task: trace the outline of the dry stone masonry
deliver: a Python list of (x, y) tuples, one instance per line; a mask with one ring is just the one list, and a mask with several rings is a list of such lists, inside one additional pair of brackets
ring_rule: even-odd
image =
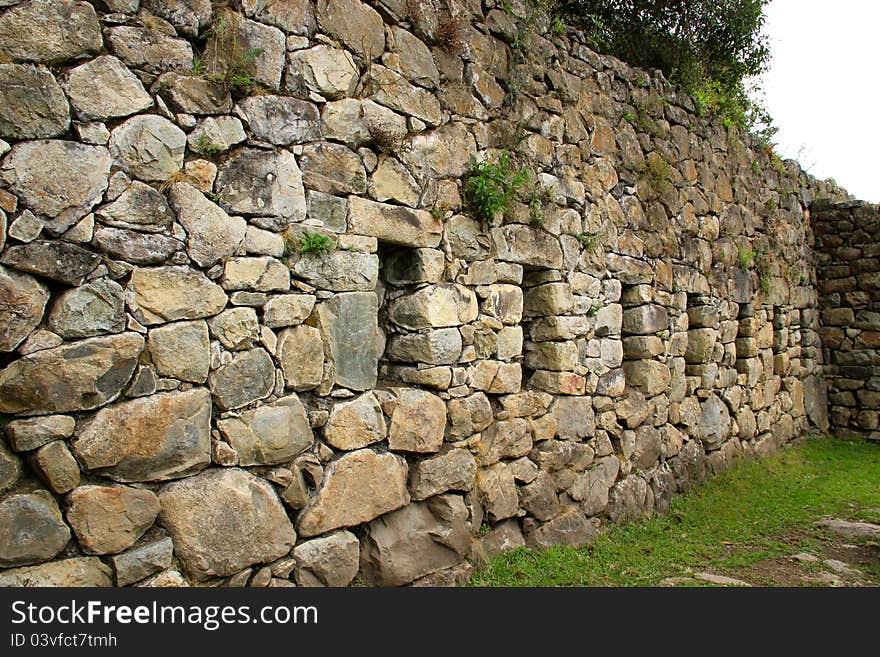
[[(467, 580), (473, 562), (516, 546), (585, 545), (606, 525), (664, 512), (672, 496), (748, 457), (770, 453), (809, 427), (827, 427), (823, 359), (832, 367), (831, 417), (835, 426), (877, 432), (878, 407), (877, 209), (813, 204), (814, 199), (848, 200), (846, 193), (750, 146), (750, 138), (695, 110), (693, 102), (658, 77), (589, 51), (579, 33), (555, 34), (530, 2), (287, 0), (212, 3), (208, 0), (2, 0), (0, 12), (0, 585), (181, 586), (192, 584), (254, 586), (438, 585)], [(472, 210), (466, 182), (476, 163), (494, 160), (505, 150), (531, 174), (505, 210), (487, 219)], [(813, 223), (821, 240), (816, 287)]]
[(857, 202), (814, 203), (812, 208), (817, 240), (816, 246), (820, 279), (821, 337), (826, 356), (825, 372), (829, 387), (830, 420), (836, 435), (846, 438), (880, 440), (880, 207)]

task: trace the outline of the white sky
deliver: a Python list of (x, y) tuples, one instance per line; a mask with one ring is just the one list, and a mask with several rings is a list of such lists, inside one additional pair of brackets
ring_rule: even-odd
[(872, 0), (773, 0), (766, 9), (765, 33), (769, 36), (773, 59), (763, 81), (767, 108), (780, 129), (775, 138), (778, 153), (783, 157), (797, 159), (805, 169), (819, 179), (832, 178), (857, 198), (880, 203), (880, 2)]

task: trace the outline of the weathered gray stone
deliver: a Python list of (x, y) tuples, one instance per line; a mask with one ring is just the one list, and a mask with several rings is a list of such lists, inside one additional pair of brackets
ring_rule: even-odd
[(318, 140), (321, 136), (319, 113), (315, 105), (309, 102), (285, 96), (260, 95), (246, 97), (235, 106), (235, 114), (245, 121), (257, 139), (279, 146), (285, 146)]
[(126, 482), (166, 480), (188, 476), (210, 464), (210, 434), (211, 400), (209, 393), (203, 387), (184, 392), (162, 393), (125, 402), (103, 409), (91, 419), (81, 423), (72, 442), (73, 451), (84, 468), (117, 481)]
[(449, 426), (448, 430), (449, 438), (465, 438), (481, 431), (491, 424), (493, 419), (492, 407), (489, 403), (489, 398), (481, 392), (459, 399), (450, 399), (449, 404)]
[(389, 156), (381, 159), (378, 166), (371, 176), (369, 185), (370, 195), (379, 202), (393, 201), (414, 208), (419, 202), (421, 195), (421, 188), (407, 169), (395, 158)]
[(580, 503), (581, 510), (587, 515), (593, 515), (599, 513), (609, 504), (609, 491), (616, 481), (620, 468), (620, 461), (613, 455), (599, 460), (595, 466), (578, 476), (573, 485), (568, 489), (568, 493), (572, 498)]
[(193, 37), (197, 37), (201, 31), (210, 25), (212, 17), (212, 3), (208, 0), (142, 0), (143, 7), (152, 13), (163, 18), (172, 24), (180, 33)]
[(631, 459), (634, 468), (645, 469), (655, 466), (661, 454), (661, 436), (659, 431), (655, 428), (651, 426), (640, 426), (635, 433), (635, 447)]
[(553, 405), (552, 412), (557, 421), (557, 436), (564, 440), (582, 441), (594, 436), (596, 427), (595, 415), (590, 398), (572, 397), (559, 397)]
[(329, 418), (324, 430), (324, 439), (332, 448), (349, 451), (362, 448), (385, 439), (387, 429), (383, 413), (375, 396), (372, 392), (368, 392), (353, 400), (336, 404), (331, 411)]
[(432, 88), (439, 83), (440, 75), (431, 52), (423, 42), (409, 32), (399, 27), (392, 27), (391, 33), (392, 42), (388, 50), (393, 50), (398, 54), (397, 63), (400, 72), (404, 74), (409, 80), (421, 86)]
[(0, 564), (4, 567), (37, 563), (49, 560), (58, 554), (65, 546), (70, 538), (70, 530), (64, 522), (55, 500), (49, 492), (40, 490), (29, 493), (13, 494), (0, 501)]
[(184, 243), (174, 238), (157, 234), (146, 234), (129, 230), (105, 227), (101, 227), (94, 231), (93, 245), (98, 249), (112, 258), (139, 265), (162, 264), (175, 252), (184, 249)]
[(325, 474), (323, 485), (299, 516), (299, 531), (302, 536), (311, 537), (338, 528), (358, 525), (406, 505), (411, 500), (406, 489), (407, 469), (406, 462), (400, 457), (390, 454), (378, 454), (368, 448), (348, 453), (330, 464)]
[(396, 145), (401, 144), (408, 133), (406, 118), (370, 100), (344, 99), (326, 104), (321, 112), (325, 138), (342, 142), (352, 148), (369, 144), (381, 151), (394, 149)]
[(375, 289), (379, 270), (379, 258), (375, 254), (336, 250), (325, 254), (315, 253), (302, 254), (292, 268), (293, 274), (318, 288), (337, 292), (356, 291), (371, 291)]
[(210, 365), (210, 344), (207, 326), (204, 321), (193, 321), (189, 322), (175, 322), (152, 329), (148, 335), (148, 346), (153, 364), (160, 375), (194, 383), (204, 383), (208, 376)]
[(212, 316), (220, 312), (227, 304), (227, 297), (222, 288), (209, 280), (203, 275), (186, 267), (160, 267), (156, 268), (138, 268), (133, 271), (126, 293), (126, 302), (133, 316), (141, 323), (147, 326), (185, 319), (195, 319)]
[(406, 329), (413, 330), (459, 326), (474, 321), (478, 315), (478, 303), (473, 291), (463, 286), (455, 284), (436, 284), (420, 288), (414, 293), (397, 298), (389, 305), (388, 316), (392, 322)]
[(120, 486), (104, 486), (84, 485), (75, 489), (67, 497), (68, 507), (66, 517), (85, 553), (98, 555), (118, 553), (132, 546), (152, 525), (160, 511), (159, 500), (152, 491)]
[(478, 563), (486, 563), (494, 557), (517, 549), (525, 546), (525, 542), (518, 522), (514, 518), (497, 524), (486, 531), (482, 527), (478, 539), (473, 542), (473, 558)]
[(209, 267), (237, 252), (244, 239), (247, 225), (242, 217), (231, 217), (220, 207), (208, 200), (198, 189), (186, 183), (177, 183), (172, 185), (169, 194), (169, 201), (177, 215), (178, 220), (187, 232), (187, 253), (196, 264), (202, 267)]
[(553, 478), (549, 473), (543, 471), (538, 474), (534, 481), (520, 488), (520, 503), (523, 509), (531, 516), (540, 521), (550, 520), (558, 515), (560, 507)]
[(512, 418), (514, 419), (496, 421), (482, 432), (480, 440), (475, 444), (477, 457), (481, 466), (489, 466), (505, 458), (516, 458), (527, 455), (532, 449), (533, 442), (532, 435), (528, 421), (522, 418)]
[[(226, 13), (227, 29), (223, 31), (215, 31), (209, 36), (205, 52), (205, 59), (209, 66), (209, 70), (213, 75), (226, 76), (230, 70), (239, 75), (246, 75), (255, 83), (271, 90), (277, 90), (280, 84), (285, 62), (286, 43), (284, 33), (273, 27), (254, 21), (243, 19), (239, 14)], [(249, 89), (252, 85), (244, 85)]]
[(208, 384), (214, 397), (215, 403), (223, 410), (235, 409), (267, 397), (274, 390), (275, 380), (275, 370), (271, 357), (262, 347), (246, 351), (240, 352), (227, 364), (210, 373), (208, 380)]
[(34, 566), (11, 569), (0, 573), (0, 587), (108, 587), (112, 586), (112, 570), (95, 557), (77, 557)]
[(186, 40), (177, 38), (156, 30), (139, 27), (122, 25), (111, 27), (106, 34), (110, 50), (129, 66), (140, 68), (152, 74), (159, 74), (171, 70), (186, 72), (190, 71), (193, 65), (193, 50)]
[(44, 227), (43, 221), (38, 218), (29, 210), (26, 210), (9, 225), (8, 232), (9, 237), (21, 242), (26, 243), (32, 242), (40, 236)]
[(492, 229), (492, 236), (499, 259), (523, 265), (551, 269), (558, 269), (562, 267), (563, 255), (558, 240), (548, 233), (540, 229), (518, 224), (515, 224)]
[(283, 256), (285, 249), (285, 242), (283, 237), (273, 232), (257, 228), (249, 225), (246, 230), (244, 243), (245, 251), (251, 255), (265, 255), (280, 258)]
[(299, 586), (316, 586), (339, 587), (348, 586), (357, 574), (359, 566), (360, 543), (353, 533), (342, 530), (330, 534), (326, 536), (301, 543), (292, 551), (296, 564), (296, 581)]
[(651, 335), (669, 328), (669, 321), (666, 309), (660, 306), (650, 304), (647, 304), (626, 309), (623, 313), (623, 318), (622, 329), (625, 334), (646, 335)]
[(315, 28), (315, 18), (313, 4), (308, 0), (243, 0), (241, 4), (247, 16), (266, 24), (278, 27), (288, 33), (305, 36), (312, 34)]
[(16, 349), (40, 323), (50, 295), (49, 290), (35, 278), (0, 265), (0, 351), (8, 352)]
[(297, 294), (274, 296), (268, 300), (263, 309), (263, 323), (270, 328), (279, 328), (299, 324), (309, 317), (314, 307), (316, 299), (313, 295)]
[(520, 363), (505, 363), (496, 361), (482, 360), (477, 362), (475, 367), (469, 373), (470, 381), (473, 388), (492, 394), (509, 394), (519, 392), (522, 387), (522, 369)]
[(384, 24), (382, 18), (375, 10), (358, 0), (319, 0), (317, 4), (317, 18), (319, 27), (326, 33), (338, 39), (347, 47), (367, 60), (371, 60), (381, 55), (385, 48)]
[(161, 506), (160, 520), (174, 540), (174, 551), (188, 573), (198, 580), (234, 574), (255, 563), (266, 563), (285, 556), (296, 541), (296, 534), (271, 484), (243, 470), (234, 468), (211, 470), (164, 487), (159, 494)]
[(401, 335), (393, 337), (386, 348), (386, 357), (390, 359), (405, 362), (420, 362), (436, 365), (453, 364), (457, 362), (461, 354), (462, 346), (461, 334), (458, 329), (451, 328), (430, 331), (423, 333)]
[(73, 435), (75, 427), (75, 421), (73, 417), (62, 415), (49, 415), (40, 417), (14, 420), (5, 425), (5, 433), (13, 450), (18, 452), (34, 450), (52, 441), (65, 439)]
[(36, 415), (95, 409), (116, 399), (131, 376), (144, 345), (143, 337), (131, 332), (113, 336), (92, 338), (55, 348), (39, 351), (15, 361), (0, 372), (0, 412), (27, 415)]
[(446, 452), (433, 457), (418, 461), (411, 466), (409, 477), (409, 489), (413, 500), (419, 501), (450, 490), (469, 491), (473, 488), (476, 479), (477, 463), (469, 451), (464, 449), (451, 449)]
[(438, 451), (443, 442), (444, 432), (446, 424), (446, 406), (442, 399), (425, 391), (408, 388), (397, 388), (392, 390), (396, 398), (396, 404), (392, 413), (388, 437), (389, 448), (396, 451), (429, 453)]
[(415, 210), (404, 207), (370, 201), (357, 197), (350, 197), (349, 202), (349, 228), (353, 233), (375, 237), (383, 242), (413, 247), (438, 247), (442, 234), (442, 222), (430, 213), (423, 210)]
[(577, 548), (593, 543), (600, 534), (595, 526), (587, 520), (582, 511), (576, 508), (568, 508), (553, 519), (528, 533), (525, 538), (526, 545), (533, 548), (545, 550), (557, 545), (566, 545)]
[(361, 556), (361, 571), (367, 582), (374, 585), (391, 586), (406, 584), (420, 577), (458, 564), (469, 555), (471, 538), (468, 520), (468, 511), (461, 497), (456, 495), (443, 495), (426, 502), (417, 502), (371, 523), (363, 540)]
[(314, 389), (320, 384), (323, 378), (325, 352), (322, 337), (319, 330), (310, 326), (301, 325), (296, 327), (286, 329), (280, 333), (277, 348), (277, 357), (284, 375), (286, 387), (298, 391)]
[(19, 347), (18, 352), (22, 355), (27, 355), (41, 350), (53, 348), (59, 346), (63, 343), (63, 339), (58, 335), (50, 331), (42, 329), (35, 330)]
[(173, 552), (173, 541), (169, 536), (165, 538), (136, 547), (111, 557), (111, 561), (116, 574), (116, 586), (126, 586), (171, 567)]
[(479, 470), (477, 474), (476, 489), (482, 505), (491, 521), (496, 522), (515, 515), (519, 507), (519, 503), (516, 485), (512, 474), (506, 463), (497, 463), (489, 468)]
[(199, 77), (172, 72), (168, 72), (161, 75), (154, 86), (154, 91), (158, 91), (161, 96), (167, 99), (170, 105), (179, 112), (196, 115), (228, 113), (232, 107), (232, 101), (229, 91), (222, 83)]
[(863, 522), (855, 522), (836, 519), (827, 519), (815, 522), (815, 524), (835, 534), (848, 538), (871, 538), (880, 536), (880, 525)]
[(9, 155), (4, 159), (0, 173), (10, 186), (10, 190), (18, 196), (22, 203), (38, 214), (53, 218), (65, 224), (61, 230), (65, 229), (87, 214), (100, 199), (107, 188), (111, 159), (106, 148), (58, 140), (42, 140), (16, 144)]
[(240, 466), (271, 465), (288, 462), (313, 444), (314, 439), (304, 407), (296, 395), (290, 395), (272, 403), (241, 414), (242, 416), (218, 420), (217, 425), (221, 433), (237, 452)]
[(103, 120), (131, 115), (147, 109), (154, 103), (138, 78), (117, 58), (109, 55), (105, 55), (96, 58), (71, 70), (68, 75), (67, 91), (78, 117), (83, 120)]
[(67, 60), (83, 58), (100, 50), (102, 43), (100, 25), (94, 9), (90, 3), (67, 0), (32, 0), (11, 8), (0, 16), (0, 55), (11, 59), (47, 63), (60, 63)]
[(719, 445), (729, 437), (731, 429), (731, 420), (729, 411), (726, 404), (716, 395), (712, 394), (701, 405), (701, 417), (697, 429), (698, 436), (706, 447)]
[(305, 219), (306, 205), (301, 172), (292, 154), (286, 151), (266, 151), (245, 148), (235, 151), (230, 159), (221, 167), (216, 184), (219, 193), (220, 203), (226, 210), (246, 215), (269, 216), (280, 218), (277, 227), (280, 231), (290, 223), (298, 223)]
[(827, 430), (829, 425), (828, 414), (828, 405), (825, 380), (818, 376), (813, 376), (807, 378), (804, 382), (804, 405), (808, 416), (815, 426), (822, 430)]
[(653, 511), (653, 494), (646, 481), (641, 477), (634, 475), (630, 475), (616, 484), (610, 493), (607, 511), (610, 521), (617, 523), (623, 523), (634, 520), (650, 517)]
[(16, 139), (29, 139), (54, 137), (63, 133), (69, 128), (70, 122), (68, 105), (62, 89), (49, 70), (27, 65), (0, 64), (0, 137)]
[(359, 78), (359, 72), (352, 56), (347, 51), (321, 44), (310, 48), (289, 53), (287, 76), (285, 86), (290, 91), (306, 90), (313, 97), (317, 95), (330, 100), (334, 100), (351, 95)]
[(110, 226), (147, 232), (160, 232), (166, 229), (173, 222), (174, 217), (164, 196), (158, 191), (146, 184), (138, 181), (133, 181), (129, 187), (112, 203), (101, 208), (96, 212), (96, 216), (99, 221)]
[(671, 373), (668, 366), (655, 360), (637, 360), (633, 361), (626, 361), (623, 366), (627, 385), (638, 389), (648, 396), (655, 396), (668, 390), (671, 384)]
[(254, 309), (247, 307), (238, 307), (226, 310), (209, 320), (208, 324), (212, 337), (218, 339), (225, 348), (232, 350), (240, 350), (248, 348), (260, 339), (259, 323)]
[(134, 177), (147, 181), (164, 181), (182, 168), (186, 143), (186, 134), (167, 119), (156, 115), (139, 115), (129, 119), (112, 131), (109, 144), (110, 153), (125, 172)]
[(88, 337), (106, 333), (119, 333), (125, 329), (125, 321), (123, 289), (112, 280), (101, 278), (63, 293), (56, 298), (48, 317), (48, 326), (56, 333), (66, 339)]
[(375, 292), (352, 292), (339, 294), (316, 306), (314, 316), (321, 331), (325, 346), (325, 354), (333, 363), (333, 379), (336, 384), (354, 390), (368, 390), (374, 387), (377, 379), (378, 360), (380, 353), (377, 343), (378, 333), (378, 302)]
[(233, 146), (246, 140), (247, 136), (239, 119), (231, 116), (221, 116), (219, 117), (209, 117), (201, 121), (187, 137), (188, 149), (196, 153), (211, 156), (227, 151)]
[(234, 257), (225, 262), (221, 284), (225, 290), (248, 290), (261, 292), (288, 291), (290, 287), (290, 273), (288, 268), (279, 260), (269, 257)]
[(5, 442), (0, 441), (0, 494), (18, 482), (22, 472), (21, 462), (19, 458), (7, 449)]
[(80, 471), (79, 466), (71, 454), (64, 441), (54, 441), (39, 448), (31, 457), (29, 461), (31, 468), (46, 485), (54, 492), (60, 494), (66, 493), (76, 487), (80, 481)]
[(76, 245), (63, 242), (53, 242), (40, 240), (26, 244), (8, 247), (0, 259), (2, 263), (20, 270), (35, 274), (70, 285), (80, 285), (86, 276), (93, 271), (100, 261), (99, 256)]
[(393, 110), (420, 120), (431, 126), (439, 125), (442, 117), (440, 103), (435, 96), (428, 91), (412, 85), (400, 74), (388, 68), (374, 64), (369, 71), (366, 83), (366, 88), (371, 94), (372, 99), (377, 103)]

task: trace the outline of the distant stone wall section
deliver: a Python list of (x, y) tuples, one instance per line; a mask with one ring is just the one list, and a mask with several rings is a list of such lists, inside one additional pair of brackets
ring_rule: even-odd
[(826, 354), (825, 374), (829, 388), (830, 419), (835, 435), (845, 438), (866, 438), (880, 442), (880, 207), (861, 202), (817, 203), (812, 205), (812, 217), (815, 228), (819, 280), (822, 343)]
[[(475, 560), (518, 546), (586, 545), (607, 525), (666, 511), (672, 496), (749, 457), (769, 454), (811, 426), (828, 426), (810, 209), (815, 198), (847, 200), (845, 192), (773, 157), (661, 79), (590, 51), (579, 33), (557, 34), (531, 4), (384, 0), (239, 0), (220, 10), (207, 0), (4, 0), (0, 9), (0, 540), (0, 585), (188, 585), (313, 586), (436, 584), (466, 581)], [(862, 357), (874, 306), (842, 295), (832, 311), (851, 350), (834, 350), (834, 417), (876, 425), (876, 393)], [(468, 208), (465, 181), (474, 164), (507, 149), (533, 175), (503, 215), (479, 222)], [(852, 267), (876, 257), (861, 232), (838, 247)], [(853, 296), (878, 274), (854, 269), (837, 277)]]

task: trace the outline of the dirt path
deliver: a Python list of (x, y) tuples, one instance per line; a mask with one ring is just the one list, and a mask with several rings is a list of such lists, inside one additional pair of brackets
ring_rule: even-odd
[[(779, 587), (823, 586), (834, 587), (880, 587), (880, 524), (853, 522), (837, 519), (822, 519), (806, 530), (779, 536), (768, 537), (770, 541), (791, 546), (791, 554), (756, 561), (735, 571), (709, 568), (704, 571), (693, 571), (663, 579), (660, 586), (756, 586)], [(730, 545), (727, 557), (735, 557), (749, 552), (753, 548)]]

